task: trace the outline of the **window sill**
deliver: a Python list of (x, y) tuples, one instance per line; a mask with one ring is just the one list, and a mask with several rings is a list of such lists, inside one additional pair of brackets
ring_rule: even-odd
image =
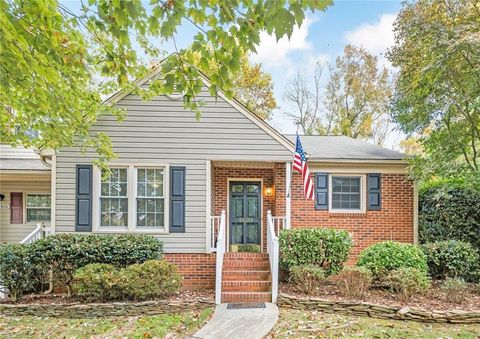
[(329, 216), (334, 217), (348, 217), (361, 218), (365, 218), (367, 214), (366, 211), (339, 211), (329, 210)]
[(170, 234), (167, 230), (163, 228), (159, 229), (153, 229), (149, 228), (143, 229), (135, 229), (131, 230), (126, 228), (100, 228), (95, 230), (91, 233), (106, 234), (116, 234), (120, 233), (131, 234), (154, 234), (152, 235), (159, 234), (157, 235), (164, 234)]

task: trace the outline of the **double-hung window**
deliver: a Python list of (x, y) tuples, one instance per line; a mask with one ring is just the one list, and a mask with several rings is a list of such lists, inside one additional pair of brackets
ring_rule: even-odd
[(165, 231), (168, 215), (166, 211), (168, 188), (165, 183), (168, 179), (166, 167), (161, 166), (155, 167), (129, 164), (116, 167), (111, 167), (107, 173), (98, 171), (96, 175), (99, 185), (98, 194), (94, 193), (99, 201), (98, 207), (94, 206), (94, 212), (97, 216), (95, 220), (96, 228), (102, 231), (141, 231), (152, 232)]
[(102, 172), (101, 186), (100, 191), (100, 214), (101, 212), (100, 223), (101, 227), (128, 227), (128, 181), (127, 168), (110, 168), (110, 173), (108, 174)]
[(136, 188), (137, 192), (136, 203), (136, 225), (138, 228), (145, 227), (164, 227), (165, 222), (164, 179), (164, 168), (137, 168), (137, 177)]
[(28, 193), (26, 197), (26, 216), (27, 222), (50, 222), (51, 218), (51, 198), (50, 194), (32, 194)]
[(332, 175), (331, 180), (331, 211), (360, 211), (363, 209), (362, 196), (362, 176), (338, 176)]

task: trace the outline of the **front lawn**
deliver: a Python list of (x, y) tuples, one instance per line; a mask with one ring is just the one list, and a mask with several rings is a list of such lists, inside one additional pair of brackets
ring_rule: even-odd
[(192, 311), (179, 314), (149, 315), (135, 317), (121, 316), (101, 318), (82, 318), (78, 319), (50, 318), (38, 316), (10, 317), (0, 316), (0, 337), (11, 338), (182, 338), (193, 333), (204, 325), (214, 311), (210, 308), (203, 311)]
[(280, 313), (279, 320), (269, 335), (268, 338), (356, 338), (360, 337), (367, 338), (469, 338), (476, 339), (480, 333), (480, 324), (475, 324), (468, 325), (460, 324), (433, 324), (408, 321), (391, 320), (387, 320), (364, 317), (358, 317), (330, 314), (314, 311), (304, 311), (288, 309), (281, 309)]

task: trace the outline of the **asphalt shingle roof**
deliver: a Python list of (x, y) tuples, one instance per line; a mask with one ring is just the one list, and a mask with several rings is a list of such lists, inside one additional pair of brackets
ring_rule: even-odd
[[(310, 157), (311, 160), (324, 160), (328, 159), (357, 160), (403, 160), (408, 158), (408, 156), (400, 152), (395, 151), (372, 144), (344, 136), (300, 136), (303, 147), (305, 151)], [(295, 144), (296, 135), (284, 135)]]

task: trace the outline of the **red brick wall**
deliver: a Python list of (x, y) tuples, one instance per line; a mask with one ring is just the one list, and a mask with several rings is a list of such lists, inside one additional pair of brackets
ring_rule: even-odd
[(215, 288), (215, 272), (216, 256), (214, 253), (210, 254), (171, 254), (165, 254), (165, 259), (171, 263), (177, 265), (180, 274), (183, 276), (182, 287), (189, 290), (209, 288)]
[(402, 174), (382, 174), (382, 209), (378, 211), (367, 211), (363, 214), (353, 213), (331, 213), (314, 209), (314, 202), (303, 197), (303, 187), (300, 174), (294, 173), (292, 184), (291, 220), (293, 228), (300, 227), (328, 227), (347, 230), (353, 235), (354, 245), (349, 262), (353, 263), (361, 250), (374, 243), (386, 240), (394, 240), (404, 242), (413, 242), (413, 195), (413, 182)]

